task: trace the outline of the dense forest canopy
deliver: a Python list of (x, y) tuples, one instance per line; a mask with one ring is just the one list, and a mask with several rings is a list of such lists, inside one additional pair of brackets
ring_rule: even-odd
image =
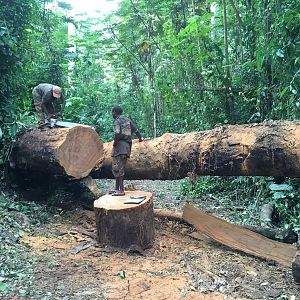
[(94, 125), (102, 138), (108, 141), (111, 137), (111, 108), (116, 104), (121, 105), (127, 115), (137, 122), (145, 136), (157, 136), (169, 131), (181, 133), (212, 128), (218, 124), (227, 124), (257, 122), (267, 119), (297, 119), (299, 115), (300, 63), (300, 5), (298, 0), (266, 0), (262, 1), (246, 0), (199, 1), (195, 0), (126, 0), (120, 1), (118, 9), (105, 17), (72, 16), (70, 4), (58, 1), (27, 0), (0, 0), (0, 82), (1, 112), (0, 116), (1, 162), (5, 161), (10, 140), (14, 139), (18, 131), (36, 123), (31, 93), (33, 87), (42, 81), (61, 85), (67, 97), (64, 119)]

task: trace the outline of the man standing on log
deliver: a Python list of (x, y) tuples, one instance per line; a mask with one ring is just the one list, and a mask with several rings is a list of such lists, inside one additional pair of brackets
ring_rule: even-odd
[(42, 83), (34, 87), (32, 92), (35, 108), (38, 113), (38, 123), (39, 127), (43, 125), (45, 123), (44, 118), (44, 112), (46, 115), (46, 117), (49, 122), (50, 118), (55, 115), (55, 111), (54, 102), (55, 100), (60, 98), (62, 99), (61, 110), (60, 115), (63, 111), (65, 103), (64, 98), (62, 94), (61, 88), (58, 86), (46, 83)]
[(116, 105), (112, 110), (112, 115), (114, 119), (114, 140), (112, 154), (112, 172), (116, 180), (115, 185), (115, 190), (109, 192), (114, 196), (120, 196), (125, 195), (124, 188), (124, 182), (125, 168), (127, 160), (130, 157), (132, 144), (132, 133), (135, 133), (140, 143), (143, 139), (133, 122), (128, 118), (122, 116), (122, 108)]

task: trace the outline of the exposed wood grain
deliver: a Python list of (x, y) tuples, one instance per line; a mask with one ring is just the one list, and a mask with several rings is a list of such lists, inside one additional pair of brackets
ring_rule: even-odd
[[(135, 245), (144, 249), (151, 247), (154, 241), (154, 223), (153, 198), (151, 193), (142, 191), (129, 191), (123, 196), (104, 195), (94, 202), (94, 208), (96, 220), (97, 234), (97, 239), (100, 244), (105, 244), (116, 247), (127, 248)], [(124, 200), (128, 199), (131, 196), (137, 196), (142, 195), (146, 197), (140, 204), (124, 204)]]
[(48, 128), (42, 129), (35, 128), (23, 134), (16, 143), (9, 158), (11, 168), (17, 170), (26, 170), (29, 172), (40, 172), (50, 175), (60, 175), (80, 179), (88, 176), (90, 172), (96, 165), (100, 166), (103, 159), (103, 144), (95, 130), (92, 127), (79, 125), (71, 128)]
[(216, 241), (230, 247), (252, 255), (275, 261), (285, 266), (290, 267), (292, 266), (292, 262), (297, 250), (295, 246), (288, 244), (286, 244), (271, 240), (244, 228), (240, 226), (232, 224), (211, 215), (209, 215), (195, 208), (189, 204), (184, 206), (183, 215), (183, 219), (192, 225), (201, 232), (207, 235)]

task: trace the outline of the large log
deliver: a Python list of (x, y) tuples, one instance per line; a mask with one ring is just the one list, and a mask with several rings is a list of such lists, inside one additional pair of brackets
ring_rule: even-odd
[[(279, 176), (300, 177), (300, 121), (268, 121), (260, 124), (234, 125), (223, 126), (212, 130), (182, 134), (175, 134), (167, 133), (156, 139), (147, 139), (140, 143), (136, 141), (133, 142), (131, 157), (128, 161), (126, 169), (126, 179), (180, 179), (192, 174), (226, 176)], [(111, 158), (112, 142), (104, 144), (105, 159), (101, 169), (95, 169), (92, 173), (93, 178), (113, 178), (111, 171)]]
[(83, 178), (89, 175), (90, 171), (97, 165), (100, 166), (104, 157), (103, 148), (103, 144), (95, 130), (92, 127), (79, 125), (72, 128), (45, 128), (42, 130), (35, 128), (27, 132), (20, 137), (14, 146), (9, 159), (10, 167), (14, 169), (31, 172), (44, 173), (48, 175), (60, 175), (77, 179)]

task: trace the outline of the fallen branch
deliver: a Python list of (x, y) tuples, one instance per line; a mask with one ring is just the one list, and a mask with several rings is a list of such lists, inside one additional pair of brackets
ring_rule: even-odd
[(290, 229), (273, 228), (265, 227), (261, 227), (249, 225), (244, 225), (243, 227), (252, 231), (260, 234), (270, 239), (280, 241), (291, 244), (297, 242), (298, 238), (297, 234), (292, 230), (289, 228)]
[(90, 232), (82, 228), (73, 228), (73, 230), (81, 234), (92, 238), (92, 239), (96, 239), (96, 233), (92, 232)]
[(78, 254), (78, 253), (91, 247), (92, 246), (96, 245), (98, 243), (95, 241), (91, 241), (87, 242), (84, 242), (73, 248), (69, 249), (69, 251), (68, 252), (72, 254)]
[(183, 222), (182, 216), (182, 212), (178, 211), (165, 210), (159, 209), (154, 209), (154, 216), (156, 217), (163, 218), (167, 218), (168, 220), (175, 221)]

